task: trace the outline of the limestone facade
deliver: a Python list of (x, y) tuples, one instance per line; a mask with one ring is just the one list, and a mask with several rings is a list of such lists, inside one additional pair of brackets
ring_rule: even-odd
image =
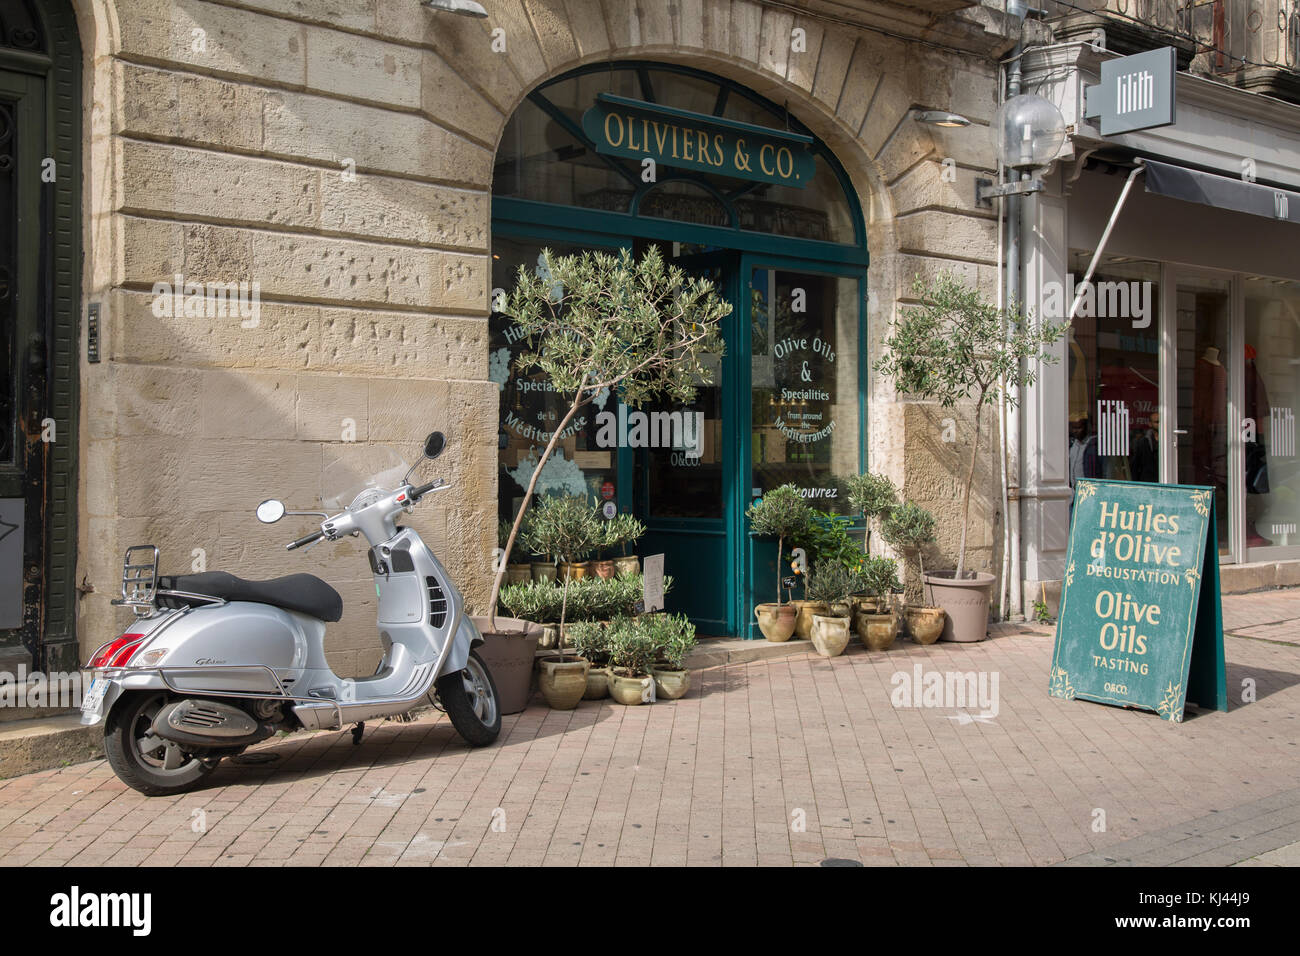
[[(103, 304), (103, 362), (82, 365), (78, 581), (94, 589), (80, 600), (82, 658), (123, 622), (108, 600), (116, 595), (124, 547), (156, 542), (167, 573), (203, 566), (252, 576), (311, 571), (340, 588), (348, 610), (328, 643), (332, 662), (341, 673), (369, 672), (377, 659), (373, 587), (362, 547), (354, 540), (287, 555), (282, 545), (312, 528), (308, 518), (263, 527), (252, 516), (258, 500), (278, 496), (297, 509), (317, 506), (324, 462), (383, 443), (413, 456), (425, 432), (439, 427), (452, 442), (436, 470), (457, 485), (413, 519), (477, 607), (486, 601), (495, 536), (497, 392), (487, 373), (492, 158), (508, 117), (533, 86), (584, 63), (629, 57), (685, 63), (738, 81), (788, 108), (830, 145), (851, 176), (868, 224), (871, 357), (917, 274), (953, 268), (994, 295), (997, 255), (996, 218), (975, 206), (973, 179), (991, 175), (994, 157), (984, 129), (996, 104), (997, 58), (1009, 42), (995, 26), (967, 18), (950, 27), (971, 47), (961, 51), (748, 0), (485, 0), (487, 21), (438, 14), (404, 0), (75, 0), (85, 53), (85, 301)], [(955, 442), (942, 442), (942, 410), (897, 399), (889, 381), (871, 382), (868, 457), (913, 499), (938, 512), (943, 532), (935, 568), (955, 559), (961, 478), (971, 438), (970, 414), (957, 415)], [(259, 318), (156, 315), (155, 283), (258, 282)], [(993, 570), (1000, 525), (994, 442), (985, 442), (978, 480), (970, 565)], [(909, 115), (917, 107), (961, 112), (976, 124), (956, 131), (918, 124)], [(795, 29), (805, 30), (805, 49), (791, 50)], [(987, 412), (984, 435), (996, 434), (996, 418)]]

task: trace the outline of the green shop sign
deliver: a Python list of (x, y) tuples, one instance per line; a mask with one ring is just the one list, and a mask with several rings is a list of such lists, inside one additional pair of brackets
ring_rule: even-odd
[(582, 128), (599, 153), (639, 160), (651, 159), (658, 165), (798, 188), (807, 187), (815, 172), (815, 159), (809, 148), (814, 138), (609, 94), (597, 94), (597, 102), (583, 115)]
[(1207, 709), (1227, 710), (1214, 496), (1213, 488), (1080, 479), (1076, 486), (1065, 576), (1049, 684), (1050, 696), (1081, 699), (1154, 711), (1169, 721), (1181, 721), (1187, 699)]

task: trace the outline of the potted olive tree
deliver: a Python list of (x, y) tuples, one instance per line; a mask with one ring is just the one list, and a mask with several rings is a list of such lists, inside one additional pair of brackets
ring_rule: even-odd
[(921, 305), (907, 308), (884, 344), (884, 353), (874, 366), (876, 372), (892, 377), (897, 390), (953, 410), (961, 403), (974, 401), (974, 430), (962, 494), (962, 516), (956, 570), (931, 572), (924, 577), (936, 603), (947, 611), (943, 638), (967, 642), (983, 640), (987, 633), (991, 589), (995, 579), (993, 574), (966, 569), (966, 548), (972, 490), (980, 445), (984, 407), (997, 404), (1000, 384), (1009, 403), (1036, 378), (1031, 358), (1050, 365), (1056, 358), (1044, 351), (1062, 336), (1067, 326), (1033, 321), (1014, 306), (1003, 310), (985, 301), (978, 290), (966, 286), (951, 273), (943, 273), (929, 283), (917, 276), (913, 291)]
[[(575, 557), (590, 550), (603, 533), (599, 520), (583, 498), (547, 495), (542, 497), (534, 509), (529, 521), (525, 540), (528, 546), (539, 552), (557, 554), (571, 563)], [(565, 653), (565, 619), (571, 577), (562, 574), (560, 616), (558, 628), (558, 656), (544, 658), (540, 663), (540, 687), (549, 705), (554, 709), (568, 710), (575, 707), (586, 691), (589, 662), (582, 658), (567, 659)]]
[[(898, 490), (889, 477), (868, 473), (848, 477), (845, 481), (846, 495), (852, 508), (863, 515), (865, 524), (863, 544), (863, 561), (871, 556), (871, 538), (873, 530), (877, 528), (880, 521), (898, 504)], [(855, 610), (864, 609), (864, 605), (870, 605), (872, 600), (869, 594), (861, 592), (854, 595)], [(876, 609), (868, 606), (869, 611)]]
[(906, 502), (891, 511), (882, 524), (882, 538), (904, 555), (914, 551), (917, 555), (921, 585), (921, 604), (914, 605), (904, 600), (907, 629), (913, 640), (921, 644), (933, 644), (942, 633), (946, 616), (943, 608), (933, 604), (931, 599), (927, 600), (927, 588), (925, 583), (924, 554), (926, 547), (935, 541), (935, 519), (932, 513), (911, 502)]
[(849, 595), (861, 585), (857, 574), (849, 570), (839, 561), (823, 558), (816, 563), (808, 578), (806, 592), (810, 600), (825, 608), (825, 613), (814, 613), (810, 637), (817, 652), (824, 657), (833, 657), (841, 654), (849, 642), (851, 615)]
[(609, 661), (609, 644), (606, 624), (598, 621), (577, 621), (568, 627), (567, 636), (577, 654), (589, 662), (583, 699), (589, 700), (602, 699), (608, 695)]
[(645, 525), (632, 515), (621, 513), (608, 521), (611, 538), (611, 547), (618, 546), (621, 550), (621, 555), (614, 560), (617, 575), (636, 574), (640, 573), (640, 561), (637, 555), (628, 553), (631, 546), (645, 534)]
[(657, 699), (675, 700), (684, 696), (690, 689), (690, 672), (685, 665), (686, 657), (696, 645), (695, 627), (684, 614), (664, 614), (646, 618), (652, 639), (658, 650), (656, 661), (651, 667), (651, 674), (654, 679)]
[[(651, 247), (639, 261), (625, 248), (617, 256), (598, 251), (558, 257), (546, 249), (536, 272), (520, 266), (514, 289), (507, 295), (501, 311), (510, 317), (523, 350), (515, 359), (517, 370), (542, 372), (549, 387), (570, 403), (535, 464), (504, 550), (511, 550), (532, 500), (541, 474), (576, 414), (602, 392), (620, 395), (620, 400), (635, 408), (651, 398), (690, 405), (699, 384), (709, 384), (711, 375), (705, 355), (723, 353), (720, 322), (732, 309), (705, 279), (687, 276), (681, 269), (665, 263), (657, 247)], [(475, 621), (482, 633), (521, 634), (525, 621), (496, 621), (496, 606), (505, 572), (495, 574), (485, 619)]]
[(777, 603), (759, 603), (755, 609), (761, 631), (767, 640), (773, 642), (786, 642), (794, 632), (797, 613), (795, 606), (783, 602), (782, 555), (785, 538), (804, 530), (808, 521), (808, 505), (793, 484), (787, 484), (770, 491), (747, 509), (746, 515), (750, 522), (751, 533), (759, 537), (774, 537), (778, 538), (776, 568)]
[(609, 658), (610, 666), (609, 687), (610, 697), (620, 704), (633, 705), (653, 702), (655, 698), (655, 682), (650, 672), (659, 649), (644, 623), (637, 619), (624, 618), (611, 622), (608, 632)]
[(857, 631), (863, 643), (871, 650), (886, 651), (893, 643), (897, 630), (897, 620), (890, 607), (893, 592), (901, 588), (897, 578), (897, 561), (888, 557), (870, 556), (865, 559), (860, 575), (863, 591), (875, 599), (875, 610), (859, 609), (857, 621)]

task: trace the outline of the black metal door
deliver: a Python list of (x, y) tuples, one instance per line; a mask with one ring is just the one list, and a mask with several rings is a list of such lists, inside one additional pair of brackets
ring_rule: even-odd
[(41, 275), (45, 232), (41, 223), (41, 172), (45, 141), (44, 78), (0, 70), (0, 377), (0, 555), (0, 652), (9, 664), (26, 656), (15, 652), (25, 648), (38, 668), (42, 664), (39, 645), (44, 628), (47, 463), (49, 443), (60, 438), (48, 412), (48, 357)]

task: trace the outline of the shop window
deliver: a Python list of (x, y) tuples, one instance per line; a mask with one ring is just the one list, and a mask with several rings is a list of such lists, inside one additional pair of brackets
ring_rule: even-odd
[(1069, 281), (1044, 300), (1060, 305), (1053, 313), (1065, 316), (1075, 295), (1084, 293), (1067, 335), (1069, 481), (1072, 487), (1080, 477), (1156, 482), (1160, 481), (1160, 445), (1164, 438), (1159, 407), (1160, 370), (1159, 339), (1159, 263), (1118, 257), (1103, 257), (1087, 287), (1079, 287), (1092, 259), (1092, 252), (1072, 251)]
[(843, 514), (851, 513), (839, 479), (859, 471), (858, 280), (811, 273), (758, 268), (751, 275), (751, 453), (754, 497), (788, 482), (796, 484), (814, 507)]
[(1297, 412), (1300, 408), (1300, 283), (1250, 277), (1245, 282), (1243, 445), (1245, 486), (1245, 527), (1247, 548), (1300, 548), (1300, 459), (1297, 455)]
[[(499, 518), (512, 520), (518, 511), (534, 467), (568, 409), (572, 398), (555, 393), (542, 372), (520, 373), (514, 362), (525, 346), (519, 339), (512, 319), (495, 310), (499, 303), (494, 298), (490, 326), (489, 377), (499, 388), (498, 457), (499, 489)], [(596, 416), (603, 409), (615, 410), (616, 398), (604, 395), (604, 402), (594, 401), (578, 410), (539, 477), (537, 493), (584, 496), (595, 502), (604, 483), (616, 480), (616, 449), (598, 446)], [(493, 242), (493, 289), (513, 290), (520, 266), (533, 271), (542, 268), (541, 253), (544, 246), (557, 256), (581, 252), (584, 248), (554, 241), (542, 242), (496, 236)]]

